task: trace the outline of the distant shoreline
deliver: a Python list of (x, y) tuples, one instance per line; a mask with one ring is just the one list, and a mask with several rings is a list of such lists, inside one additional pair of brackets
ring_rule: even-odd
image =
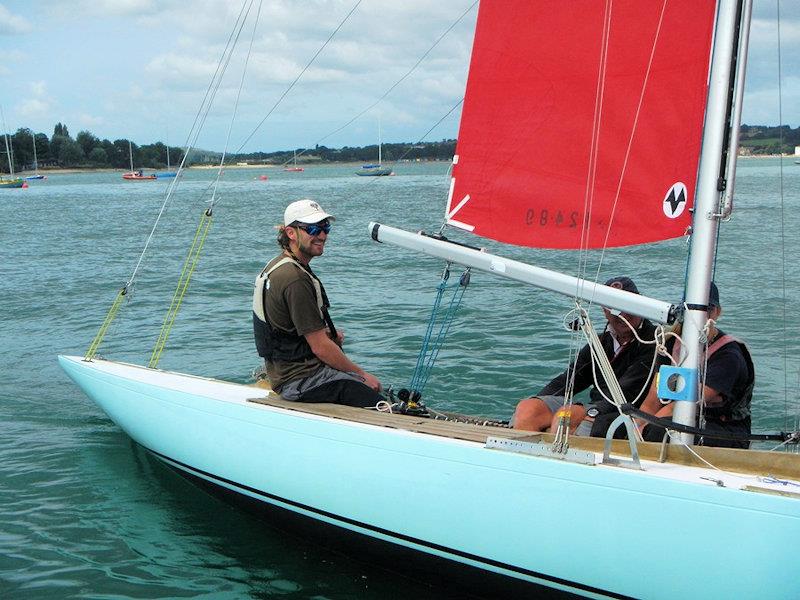
[[(94, 173), (122, 173), (130, 172), (129, 169), (111, 168), (40, 168), (39, 173), (44, 175)], [(303, 168), (328, 167), (359, 167), (362, 162), (315, 162), (307, 164), (297, 164)], [(284, 165), (247, 164), (247, 165), (229, 164), (224, 166), (224, 170), (255, 169), (270, 170), (286, 168)], [(739, 159), (759, 159), (782, 158), (794, 160), (800, 160), (800, 155), (787, 154), (783, 155), (760, 155), (738, 155)], [(194, 165), (187, 168), (189, 170), (213, 170), (219, 168), (218, 165)], [(14, 174), (16, 176), (25, 177), (33, 174), (33, 171), (22, 171)], [(159, 170), (150, 168), (143, 168), (144, 173), (166, 171), (166, 169)], [(417, 164), (416, 161), (405, 161), (398, 164)], [(445, 161), (427, 160), (422, 162), (447, 162)], [(387, 163), (393, 166), (398, 163)], [(7, 176), (9, 174), (1, 174)]]
[[(74, 168), (40, 168), (38, 172), (43, 175), (60, 174), (103, 173), (117, 173), (121, 174), (130, 172), (130, 169), (112, 168), (96, 168), (92, 167)], [(280, 165), (250, 164), (246, 165), (228, 164), (223, 167), (223, 170), (251, 170), (256, 169), (267, 170), (284, 169), (288, 165)], [(305, 169), (320, 167), (358, 167), (365, 163), (349, 161), (351, 162), (318, 162), (296, 165)], [(192, 165), (185, 170), (213, 170), (218, 169), (219, 165)], [(145, 173), (157, 173), (167, 171), (167, 169), (137, 168)], [(15, 176), (25, 177), (34, 174), (34, 171), (21, 171), (15, 173)], [(418, 163), (414, 161), (405, 161), (398, 164), (417, 164), (447, 161), (439, 161), (429, 160)], [(177, 170), (176, 166), (169, 171)], [(386, 164), (396, 164), (387, 162)]]

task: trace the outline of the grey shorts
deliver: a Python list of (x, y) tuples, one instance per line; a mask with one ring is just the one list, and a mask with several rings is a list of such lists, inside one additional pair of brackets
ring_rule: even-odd
[[(562, 396), (548, 395), (535, 396), (545, 403), (549, 410), (554, 414), (561, 408), (563, 407), (565, 398)], [(592, 427), (593, 420), (588, 419), (584, 419), (578, 426), (573, 434), (579, 436), (590, 436)], [(573, 403), (578, 404), (582, 405), (582, 403)]]
[(320, 386), (334, 381), (350, 379), (363, 383), (364, 379), (354, 373), (339, 371), (327, 365), (323, 365), (322, 367), (311, 375), (304, 378), (290, 381), (281, 387), (280, 394), (285, 400), (294, 401), (298, 400), (303, 393)]

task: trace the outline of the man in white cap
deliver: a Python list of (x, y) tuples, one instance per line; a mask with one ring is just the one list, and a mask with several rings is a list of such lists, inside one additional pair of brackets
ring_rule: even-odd
[(373, 406), (383, 398), (379, 393), (381, 385), (378, 379), (350, 360), (342, 350), (343, 334), (337, 331), (328, 313), (329, 302), (323, 285), (309, 267), (311, 258), (322, 255), (334, 217), (324, 211), (318, 203), (309, 199), (292, 202), (285, 210), (283, 225), (279, 226), (278, 242), (283, 251), (267, 264), (256, 279), (253, 300), (253, 318), (255, 341), (259, 355), (265, 359), (267, 374), (274, 390), (287, 400), (306, 402), (326, 402), (365, 407)]

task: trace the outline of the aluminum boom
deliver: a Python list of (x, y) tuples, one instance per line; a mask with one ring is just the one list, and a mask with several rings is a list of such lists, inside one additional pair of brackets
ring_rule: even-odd
[(678, 307), (669, 303), (589, 281), (491, 254), (482, 250), (475, 249), (420, 233), (412, 233), (389, 226), (371, 222), (368, 227), (373, 240), (417, 251), (455, 263), (508, 278), (571, 297), (576, 297), (586, 301), (662, 323), (670, 323), (674, 321), (678, 312)]

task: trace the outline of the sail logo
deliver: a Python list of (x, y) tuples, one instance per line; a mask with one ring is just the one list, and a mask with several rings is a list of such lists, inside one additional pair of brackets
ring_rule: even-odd
[(685, 184), (681, 182), (676, 182), (668, 191), (663, 200), (663, 210), (665, 215), (669, 218), (674, 219), (680, 216), (684, 211), (686, 207), (688, 194)]

